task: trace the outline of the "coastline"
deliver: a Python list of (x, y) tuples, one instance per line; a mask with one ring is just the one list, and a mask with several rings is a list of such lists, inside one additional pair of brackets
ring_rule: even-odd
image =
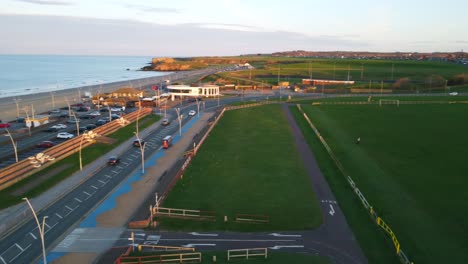
[[(19, 116), (26, 116), (24, 109), (29, 108), (29, 115), (31, 115), (31, 108), (34, 107), (35, 114), (46, 112), (52, 109), (67, 106), (66, 97), (71, 105), (81, 101), (79, 97), (80, 93), (83, 97), (84, 92), (89, 92), (93, 95), (97, 94), (98, 91), (103, 93), (110, 92), (122, 87), (129, 86), (129, 82), (132, 82), (133, 87), (145, 90), (150, 90), (153, 85), (158, 85), (163, 81), (167, 79), (173, 80), (178, 77), (177, 72), (164, 75), (123, 81), (104, 83), (101, 85), (92, 85), (63, 89), (52, 92), (45, 92), (14, 96), (0, 98), (0, 119), (3, 122), (10, 122), (16, 120), (18, 109), (19, 111)], [(52, 103), (52, 97), (54, 98)]]

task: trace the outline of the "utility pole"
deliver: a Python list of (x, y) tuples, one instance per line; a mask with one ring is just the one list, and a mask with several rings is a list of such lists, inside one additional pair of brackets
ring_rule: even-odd
[(348, 65), (348, 68), (347, 81), (351, 80), (350, 79), (350, 65)]
[(391, 78), (391, 80), (394, 80), (394, 64), (392, 64)]

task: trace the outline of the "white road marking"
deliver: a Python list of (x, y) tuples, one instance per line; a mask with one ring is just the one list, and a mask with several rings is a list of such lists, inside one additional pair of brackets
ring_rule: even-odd
[(89, 196), (91, 196), (93, 195), (85, 191), (83, 191), (83, 193)]
[(63, 217), (57, 213), (54, 214), (61, 219), (63, 219)]
[(28, 233), (36, 240), (37, 240), (37, 238), (32, 232)]
[(283, 245), (279, 246), (277, 245), (273, 247), (268, 247), (271, 249), (275, 250), (283, 248), (304, 248), (304, 246), (302, 245)]
[(16, 243), (15, 244), (21, 251), (25, 251), (24, 250), (21, 246)]
[(216, 246), (216, 244), (185, 244), (187, 245), (182, 245), (182, 247), (189, 247), (191, 248), (197, 246)]
[(0, 255), (0, 259), (4, 264), (8, 264), (7, 263)]
[(191, 232), (192, 233), (188, 233), (195, 236), (211, 236), (215, 237), (219, 235), (217, 234), (211, 234), (205, 233)]
[(130, 164), (126, 162), (123, 162), (121, 163), (127, 166)]
[(102, 187), (103, 186), (107, 183), (101, 180), (97, 180), (102, 183)]
[(331, 203), (330, 206), (329, 204), (331, 211), (330, 209), (329, 213), (332, 217), (333, 215), (334, 217), (335, 211), (333, 207)]
[(83, 202), (79, 199), (75, 197), (74, 199), (79, 202), (81, 203)]
[[(112, 170), (113, 173), (118, 174), (121, 172), (119, 171)], [(122, 169), (123, 169), (123, 167), (117, 166), (116, 165), (117, 168)]]
[(292, 235), (284, 234), (274, 233), (269, 234), (276, 237), (302, 237), (302, 235)]
[(139, 156), (134, 154), (131, 154), (129, 155), (135, 158), (138, 158)]
[(22, 251), (9, 261), (11, 263), (12, 262), (26, 250), (32, 245), (29, 245), (24, 249), (20, 247), (16, 242), (15, 244), (16, 246), (21, 249), (21, 250)]
[(91, 185), (91, 187), (97, 190), (99, 188), (93, 185)]
[(103, 175), (108, 178), (112, 178), (112, 177), (106, 174), (107, 175)]

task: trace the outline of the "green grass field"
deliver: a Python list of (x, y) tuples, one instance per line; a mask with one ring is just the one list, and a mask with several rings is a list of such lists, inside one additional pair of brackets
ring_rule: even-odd
[[(466, 115), (468, 106), (455, 104), (435, 105), (407, 105), (379, 107), (375, 105), (324, 105), (318, 106), (304, 105), (303, 107), (353, 179), (380, 216), (390, 225), (400, 241), (402, 248), (415, 263), (468, 263), (468, 231), (468, 179), (465, 174), (468, 169), (465, 153), (468, 144)], [(379, 242), (371, 230), (378, 234), (377, 229), (363, 210), (359, 211), (359, 202), (350, 191), (344, 178), (332, 168), (323, 154), (323, 148), (314, 140), (308, 140), (315, 152), (322, 151), (318, 156), (321, 167), (336, 194), (357, 237), (371, 263), (396, 263), (385, 261), (391, 256), (385, 256), (384, 247), (390, 252), (394, 252), (390, 242)], [(315, 137), (311, 130), (302, 125), (309, 138)], [(354, 140), (361, 136), (361, 144), (356, 145)], [(379, 234), (384, 241), (383, 234)]]
[[(70, 176), (75, 172), (79, 170), (79, 153), (75, 153), (67, 157), (54, 163), (46, 168), (23, 180), (1, 191), (0, 192), (0, 209), (8, 207), (18, 203), (22, 202), (22, 197), (26, 197), (31, 198), (39, 195), (65, 179)], [(134, 137), (133, 133), (136, 129), (134, 122), (107, 136), (117, 140), (115, 144), (109, 145), (110, 144), (97, 143), (82, 149), (82, 158), (83, 166), (94, 161), (114, 148), (129, 138)], [(32, 189), (29, 190), (21, 194), (17, 194), (18, 190), (28, 184), (40, 177), (53, 172), (54, 175), (45, 179)], [(161, 116), (150, 115), (143, 118), (139, 121), (139, 130), (143, 129), (151, 125), (159, 120)]]
[[(185, 173), (183, 179), (179, 181), (169, 195), (163, 206), (168, 207), (216, 211), (218, 217), (217, 222), (208, 222), (161, 218), (161, 224), (163, 228), (190, 230), (227, 230), (250, 231), (275, 230), (301, 230), (315, 228), (323, 222), (319, 206), (312, 189), (310, 178), (306, 173), (295, 146), (291, 143), (293, 139), (284, 114), (279, 105), (269, 105), (264, 107), (250, 108), (227, 112), (214, 129)], [(271, 219), (269, 224), (239, 224), (232, 221), (236, 213), (268, 215)], [(222, 221), (225, 214), (231, 219), (227, 224)]]

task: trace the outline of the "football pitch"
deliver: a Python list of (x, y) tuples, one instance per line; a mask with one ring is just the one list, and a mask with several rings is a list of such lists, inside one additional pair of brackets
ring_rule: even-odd
[[(402, 248), (414, 263), (467, 263), (468, 233), (468, 178), (465, 174), (468, 170), (467, 154), (468, 139), (466, 132), (468, 128), (467, 116), (468, 104), (456, 104), (397, 105), (385, 105), (381, 108), (377, 105), (317, 105), (303, 104), (303, 108), (362, 192), (376, 211), (390, 226), (398, 238)], [(375, 242), (362, 232), (363, 218), (354, 217), (350, 214), (366, 214), (344, 208), (346, 216), (371, 263), (378, 260), (375, 250)], [(335, 186), (347, 184), (345, 178), (337, 173), (330, 173), (330, 169), (322, 162), (321, 167), (335, 193), (340, 190)], [(301, 126), (314, 152), (323, 151), (311, 129)], [(353, 193), (347, 191), (347, 195), (337, 194), (338, 199), (352, 199)], [(387, 243), (388, 251), (394, 251), (392, 244)], [(367, 217), (370, 228), (377, 229)], [(362, 138), (360, 144), (355, 144), (358, 137)]]

